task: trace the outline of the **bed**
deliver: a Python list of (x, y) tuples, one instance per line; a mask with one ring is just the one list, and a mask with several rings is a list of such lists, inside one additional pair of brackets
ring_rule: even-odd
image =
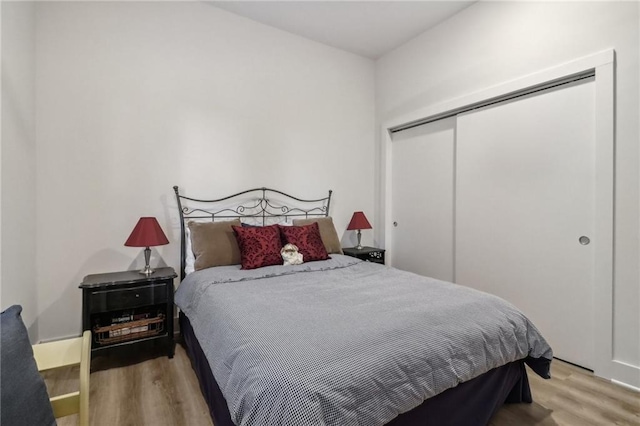
[(187, 223), (197, 221), (217, 222), (241, 218), (244, 226), (235, 228), (269, 227), (301, 219), (328, 219), (331, 196), (310, 200), (290, 196), (283, 192), (260, 188), (209, 201), (183, 196), (174, 186), (181, 221), (181, 283), (174, 298), (180, 310), (180, 327), (185, 345), (216, 426), (253, 425), (485, 425), (504, 402), (532, 402), (525, 364), (547, 379), (553, 351), (535, 327), (520, 311), (500, 298), (471, 289), (333, 253), (327, 259), (286, 266), (275, 264), (253, 269), (242, 269), (236, 264), (202, 268), (187, 275), (187, 256), (190, 252)]

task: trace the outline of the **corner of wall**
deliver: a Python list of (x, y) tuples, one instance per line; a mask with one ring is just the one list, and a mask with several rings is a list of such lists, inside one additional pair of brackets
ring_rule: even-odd
[(0, 8), (0, 38), (2, 59), (0, 112), (2, 125), (0, 129), (1, 146), (0, 165), (0, 286), (2, 309), (14, 304), (23, 305), (22, 316), (29, 333), (32, 342), (38, 341), (36, 273), (34, 263), (36, 245), (34, 228), (36, 187), (35, 178), (35, 2), (2, 2)]

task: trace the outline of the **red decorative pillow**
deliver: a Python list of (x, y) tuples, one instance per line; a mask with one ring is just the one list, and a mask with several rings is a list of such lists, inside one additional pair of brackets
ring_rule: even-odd
[(263, 227), (252, 227), (232, 226), (240, 250), (242, 269), (253, 269), (273, 265), (282, 265), (283, 261), (280, 252), (282, 246), (280, 234), (277, 225), (272, 225)]
[(323, 260), (329, 259), (329, 256), (322, 240), (319, 229), (318, 223), (316, 222), (307, 225), (301, 226), (279, 226), (280, 232), (285, 240), (284, 244), (288, 243), (296, 245), (303, 256), (303, 262)]

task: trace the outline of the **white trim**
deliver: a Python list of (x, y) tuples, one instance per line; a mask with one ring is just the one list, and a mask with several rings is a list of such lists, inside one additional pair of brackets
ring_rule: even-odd
[(64, 340), (82, 337), (82, 335), (76, 335), (69, 335), (65, 337), (59, 337), (43, 339), (37, 341), (37, 344), (49, 343)]
[[(389, 129), (434, 116), (486, 100), (507, 95), (591, 70), (595, 70), (596, 146), (596, 176), (595, 191), (596, 207), (595, 211), (596, 219), (594, 238), (596, 245), (594, 272), (594, 305), (595, 357), (594, 374), (628, 384), (632, 386), (640, 385), (640, 375), (637, 367), (615, 361), (613, 357), (613, 237), (614, 179), (615, 73), (614, 68), (615, 50), (609, 49), (533, 73), (459, 98), (433, 105), (427, 105), (405, 115), (383, 121), (381, 128), (381, 171), (382, 175), (380, 201), (381, 222), (383, 226), (380, 237), (382, 247), (391, 248), (392, 214), (392, 138)], [(390, 263), (392, 267), (393, 253), (389, 253)]]
[(623, 384), (629, 387), (640, 389), (640, 367), (636, 366), (615, 359), (611, 361), (611, 370), (609, 378), (617, 383)]
[(385, 131), (392, 128), (428, 117), (440, 114), (493, 98), (505, 96), (523, 90), (587, 71), (614, 62), (614, 50), (610, 49), (592, 55), (581, 58), (540, 71), (454, 99), (437, 104), (423, 107), (402, 116), (390, 119), (383, 127)]
[[(391, 221), (392, 217), (392, 213), (391, 209), (392, 203), (392, 185), (391, 172), (392, 168), (391, 164), (392, 158), (392, 140), (390, 131), (388, 126), (383, 125), (381, 129), (382, 146), (381, 159), (381, 173), (382, 177), (381, 182), (382, 189), (380, 199), (381, 206), (380, 209), (381, 213), (382, 233), (379, 238), (382, 247), (388, 248), (391, 247), (391, 228), (393, 225)], [(388, 264), (392, 267), (392, 256), (387, 256)]]
[(596, 243), (594, 257), (594, 317), (593, 321), (594, 339), (594, 373), (600, 377), (612, 378), (613, 344), (613, 240), (614, 218), (613, 214), (614, 200), (614, 100), (614, 66), (612, 53), (612, 62), (596, 65), (595, 88), (596, 149), (595, 156), (595, 222), (594, 235)]
[(640, 393), (640, 387), (636, 387), (620, 381), (613, 379), (611, 379), (611, 382), (615, 384), (630, 390), (633, 391)]

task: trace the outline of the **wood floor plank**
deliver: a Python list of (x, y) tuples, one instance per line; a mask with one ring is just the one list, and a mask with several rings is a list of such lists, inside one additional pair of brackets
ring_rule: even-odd
[[(178, 344), (174, 359), (169, 359), (165, 356), (151, 358), (142, 354), (141, 358), (113, 363), (109, 360), (95, 360), (91, 376), (90, 414), (92, 426), (169, 426), (178, 425), (213, 426), (210, 415), (189, 360), (183, 348)], [(533, 404), (508, 404), (501, 408), (491, 421), (489, 426), (640, 426), (640, 394), (593, 376), (590, 372), (555, 359), (552, 364), (552, 380), (543, 380), (529, 369), (529, 376), (534, 400)], [(77, 370), (65, 369), (46, 373), (45, 378), (49, 391), (58, 394), (74, 391), (78, 384)], [(58, 421), (59, 426), (77, 425), (77, 416), (69, 416)]]

